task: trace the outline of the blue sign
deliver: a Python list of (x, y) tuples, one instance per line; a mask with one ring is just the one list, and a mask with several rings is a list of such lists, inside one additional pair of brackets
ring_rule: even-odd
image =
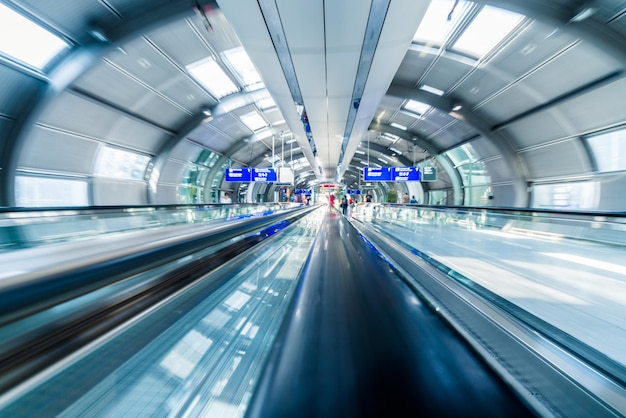
[(392, 167), (392, 181), (420, 181), (420, 176), (419, 167)]
[(359, 189), (347, 189), (347, 194), (352, 195), (359, 195), (361, 194), (361, 190)]
[(277, 174), (274, 168), (252, 168), (251, 177), (251, 182), (277, 182)]
[(364, 181), (391, 181), (391, 171), (389, 167), (364, 167)]
[(225, 171), (225, 181), (230, 182), (249, 182), (251, 177), (250, 169), (246, 168), (226, 168)]

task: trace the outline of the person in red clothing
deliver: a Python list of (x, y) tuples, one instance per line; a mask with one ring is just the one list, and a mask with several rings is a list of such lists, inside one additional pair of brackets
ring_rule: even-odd
[(335, 203), (335, 199), (334, 194), (331, 193), (329, 197), (329, 210), (332, 211), (334, 207)]

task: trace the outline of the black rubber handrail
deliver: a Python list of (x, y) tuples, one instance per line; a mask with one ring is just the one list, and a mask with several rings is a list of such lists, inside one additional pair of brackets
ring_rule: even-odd
[(388, 265), (343, 217), (330, 214), (315, 241), (288, 315), (282, 326), (246, 412), (246, 418), (315, 417), (451, 416), (509, 417), (534, 416), (527, 406), (482, 361), (447, 325), (419, 303), (412, 292), (391, 270)]
[[(239, 236), (309, 212), (314, 208), (306, 207), (272, 214), (267, 216), (246, 218), (235, 221), (228, 221), (219, 226), (212, 225), (209, 229), (198, 225), (194, 226), (196, 231), (168, 237), (161, 242), (147, 242), (110, 255), (102, 254), (93, 257), (93, 261), (83, 259), (79, 264), (69, 262), (67, 266), (57, 267), (52, 273), (45, 269), (34, 273), (29, 272), (26, 280), (0, 280), (0, 325), (49, 307), (142, 271), (159, 266), (181, 257)], [(176, 234), (176, 226), (171, 230)], [(90, 245), (87, 240), (84, 245)]]
[[(63, 315), (49, 320), (31, 321), (34, 325), (29, 327), (17, 322), (20, 333), (5, 339), (0, 346), (0, 393), (7, 391), (22, 381), (121, 324), (149, 308), (173, 293), (228, 262), (308, 214), (311, 210), (300, 210), (280, 217), (269, 223), (264, 222), (261, 228), (249, 229), (238, 239), (216, 249), (206, 248), (195, 257), (186, 257), (187, 250), (176, 255), (188, 259), (185, 263), (175, 263), (164, 273), (147, 274), (140, 284), (136, 283), (120, 287), (114, 294), (77, 307), (72, 305), (63, 308)], [(215, 291), (229, 276), (223, 274), (211, 284)], [(155, 266), (145, 266), (145, 272), (151, 271)], [(165, 321), (159, 325), (166, 328), (170, 323)], [(240, 233), (242, 228), (233, 228)], [(170, 258), (177, 259), (173, 253)], [(157, 332), (156, 328), (150, 331)]]

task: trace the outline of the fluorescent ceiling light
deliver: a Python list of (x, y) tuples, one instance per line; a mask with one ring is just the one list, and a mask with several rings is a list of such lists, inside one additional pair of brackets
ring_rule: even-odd
[(394, 141), (396, 141), (400, 138), (398, 136), (387, 132), (383, 132), (380, 136), (387, 139)]
[(262, 82), (261, 78), (243, 47), (236, 47), (222, 52), (223, 57), (240, 79), (245, 87)]
[(405, 109), (418, 114), (421, 115), (425, 113), (430, 109), (430, 105), (417, 101), (413, 100), (408, 100), (403, 107)]
[(365, 152), (360, 150), (356, 150), (355, 153), (358, 154), (365, 155)]
[(422, 90), (432, 93), (436, 95), (441, 96), (445, 93), (444, 91), (428, 85), (425, 84), (420, 87), (421, 91)]
[(384, 159), (380, 158), (377, 158), (378, 160), (386, 164), (388, 163), (388, 161)]
[[(445, 41), (447, 37), (464, 15), (466, 10), (465, 6), (467, 2), (461, 1), (455, 6), (455, 0), (435, 0), (432, 1), (413, 38), (413, 42), (422, 42), (428, 44), (442, 45)], [(450, 15), (451, 20), (447, 20)], [(454, 12), (450, 12), (454, 9)]]
[(472, 54), (477, 57), (481, 57), (494, 48), (499, 43), (523, 20), (524, 16), (522, 15), (491, 6), (485, 6), (454, 44), (454, 49)]
[(265, 120), (255, 111), (240, 116), (240, 120), (249, 128), (253, 131), (257, 131), (268, 126)]
[(395, 123), (391, 123), (391, 126), (402, 130), (407, 130), (407, 127), (394, 122)]
[(395, 148), (391, 147), (388, 149), (396, 153), (396, 154), (403, 155), (401, 154), (403, 153)]
[(238, 91), (237, 87), (219, 65), (212, 57), (210, 57), (191, 64), (186, 67), (192, 76), (218, 99), (230, 94)]
[(0, 3), (0, 53), (4, 54), (31, 66), (35, 67), (41, 70), (59, 53), (63, 50), (68, 48), (69, 46), (66, 42), (52, 33), (8, 7)]

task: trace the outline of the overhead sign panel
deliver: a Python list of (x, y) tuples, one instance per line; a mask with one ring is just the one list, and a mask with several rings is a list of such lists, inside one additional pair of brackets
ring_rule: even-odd
[(364, 181), (393, 181), (397, 182), (402, 181), (420, 181), (420, 174), (419, 167), (364, 167)]
[(420, 176), (419, 167), (392, 167), (392, 181), (420, 181)]
[(437, 167), (426, 166), (422, 168), (422, 181), (426, 182), (431, 181), (436, 181), (437, 179)]
[(364, 167), (364, 181), (391, 181), (391, 171), (389, 167)]
[(274, 168), (252, 168), (251, 177), (251, 182), (277, 182), (277, 174)]
[(251, 177), (250, 169), (246, 168), (226, 168), (225, 171), (225, 181), (230, 182), (249, 182)]

